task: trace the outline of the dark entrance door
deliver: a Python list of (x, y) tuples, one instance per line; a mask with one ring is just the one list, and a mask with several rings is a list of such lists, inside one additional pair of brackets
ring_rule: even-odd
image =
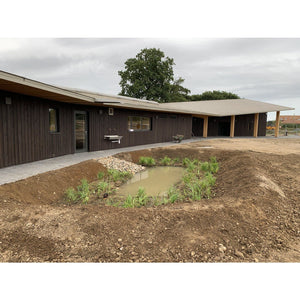
[(219, 122), (218, 125), (218, 136), (230, 136), (230, 122)]
[(83, 111), (75, 111), (75, 152), (84, 152), (88, 150), (88, 135), (87, 116), (87, 112)]

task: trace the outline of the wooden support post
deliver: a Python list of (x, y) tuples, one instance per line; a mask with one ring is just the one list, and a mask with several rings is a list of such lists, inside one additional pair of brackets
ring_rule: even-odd
[(231, 118), (230, 133), (230, 137), (232, 138), (234, 137), (235, 125), (235, 115), (232, 115)]
[(275, 137), (278, 137), (279, 135), (279, 130), (280, 116), (280, 111), (278, 111), (276, 112), (276, 116), (275, 131)]
[(258, 135), (258, 129), (259, 117), (259, 113), (256, 113), (254, 117), (254, 126), (253, 137), (257, 137)]
[(208, 116), (204, 116), (203, 132), (203, 137), (206, 138), (208, 134)]

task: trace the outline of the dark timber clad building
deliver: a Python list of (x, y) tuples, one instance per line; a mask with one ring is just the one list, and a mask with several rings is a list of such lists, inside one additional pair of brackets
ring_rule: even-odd
[(8, 73), (0, 71), (0, 168), (78, 152), (103, 150), (145, 144), (171, 141), (176, 134), (181, 134), (186, 139), (196, 136), (255, 136), (264, 136), (266, 132), (266, 124), (267, 112), (277, 111), (277, 130), (279, 122), (279, 111), (292, 109), (291, 108), (255, 101), (243, 99), (159, 104), (151, 101), (60, 88)]

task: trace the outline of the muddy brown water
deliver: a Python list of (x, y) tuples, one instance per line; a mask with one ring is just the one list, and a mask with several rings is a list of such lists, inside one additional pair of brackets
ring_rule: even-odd
[(142, 172), (136, 174), (126, 183), (117, 190), (117, 195), (122, 196), (135, 195), (138, 191), (139, 187), (144, 188), (147, 195), (155, 196), (163, 194), (168, 191), (171, 186), (181, 181), (184, 172), (184, 168), (180, 167), (160, 166), (162, 167), (158, 167), (150, 168)]

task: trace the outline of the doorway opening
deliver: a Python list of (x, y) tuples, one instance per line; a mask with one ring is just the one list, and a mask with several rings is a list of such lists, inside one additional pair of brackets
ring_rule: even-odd
[(75, 152), (84, 152), (88, 151), (88, 125), (87, 118), (88, 120), (87, 112), (83, 111), (75, 111)]
[(218, 125), (218, 136), (230, 136), (230, 122), (219, 122)]
[(201, 118), (193, 117), (192, 120), (192, 135), (198, 137), (204, 136), (203, 135), (203, 128), (204, 120)]

